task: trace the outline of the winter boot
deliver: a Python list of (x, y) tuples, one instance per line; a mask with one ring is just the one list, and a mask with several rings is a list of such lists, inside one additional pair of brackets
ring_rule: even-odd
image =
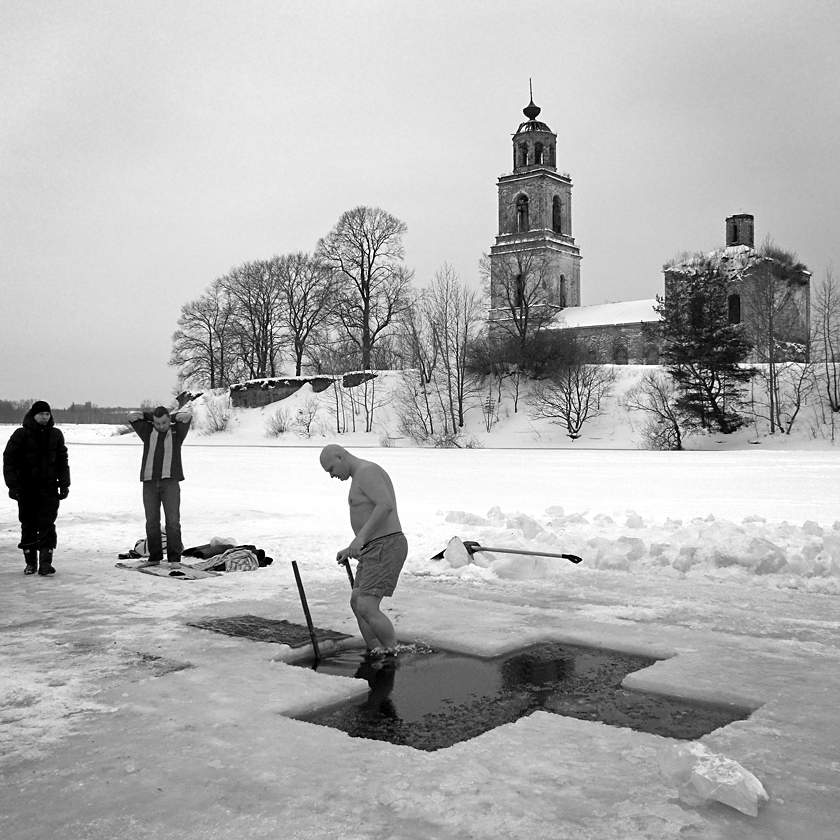
[(35, 550), (25, 550), (24, 554), (26, 566), (25, 567), (24, 574), (29, 575), (35, 574), (37, 570), (37, 555)]
[(39, 559), (40, 560), (39, 565), (38, 574), (44, 576), (54, 574), (56, 571), (52, 564), (52, 559), (53, 553), (52, 549), (41, 549)]

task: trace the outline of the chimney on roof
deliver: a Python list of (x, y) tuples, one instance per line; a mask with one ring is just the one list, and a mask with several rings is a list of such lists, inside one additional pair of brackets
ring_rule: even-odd
[(754, 249), (754, 217), (750, 214), (738, 214), (726, 218), (726, 247), (740, 245), (744, 245)]

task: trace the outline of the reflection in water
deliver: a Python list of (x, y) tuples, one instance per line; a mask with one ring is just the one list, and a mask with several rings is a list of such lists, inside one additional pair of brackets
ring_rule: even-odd
[(558, 658), (557, 651), (543, 648), (535, 648), (504, 660), (499, 664), (503, 690), (509, 692), (526, 689), (530, 692), (532, 709), (542, 708), (563, 681), (569, 679), (574, 672), (574, 659), (571, 652)]
[(750, 711), (624, 690), (620, 684), (626, 674), (653, 664), (655, 659), (603, 650), (548, 643), (490, 659), (443, 652), (401, 653), (397, 660), (364, 660), (358, 652), (345, 652), (319, 661), (315, 671), (367, 680), (369, 692), (363, 701), (304, 716), (300, 719), (337, 728), (352, 736), (387, 741), (426, 750), (436, 750), (469, 739), (538, 710), (622, 726), (669, 737), (695, 739), (727, 723), (747, 717)]
[(367, 681), (370, 689), (368, 696), (363, 708), (367, 715), (380, 715), (386, 718), (397, 718), (398, 714), (391, 697), (394, 688), (397, 666), (397, 660), (392, 660), (374, 663), (365, 659), (359, 666), (354, 676)]

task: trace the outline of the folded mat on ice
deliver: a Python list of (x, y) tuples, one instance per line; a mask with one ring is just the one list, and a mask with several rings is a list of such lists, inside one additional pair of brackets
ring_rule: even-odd
[(126, 570), (135, 571), (160, 577), (168, 577), (180, 580), (195, 580), (219, 576), (217, 572), (195, 568), (185, 564), (181, 564), (180, 568), (173, 568), (168, 564), (149, 565), (148, 562), (143, 561), (136, 563), (117, 563), (116, 567)]

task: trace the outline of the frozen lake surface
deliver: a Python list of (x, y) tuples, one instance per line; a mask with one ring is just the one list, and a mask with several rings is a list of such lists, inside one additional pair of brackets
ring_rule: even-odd
[[(143, 536), (138, 444), (70, 438), (73, 488), (61, 511), (55, 579), (23, 577), (13, 503), (0, 507), (3, 637), (1, 834), (16, 840), (53, 836), (142, 839), (157, 833), (175, 837), (462, 838), (833, 838), (840, 815), (836, 706), (840, 682), (840, 628), (838, 624), (840, 459), (835, 452), (766, 451), (666, 453), (619, 451), (353, 449), (385, 466), (393, 478), (411, 553), (389, 608), (400, 638), (488, 656), (544, 640), (608, 647), (665, 659), (626, 678), (631, 688), (747, 705), (754, 714), (700, 739), (758, 775), (772, 798), (755, 819), (719, 804), (688, 808), (658, 772), (658, 759), (673, 742), (658, 736), (540, 712), (434, 754), (358, 739), (287, 717), (359, 695), (361, 681), (289, 667), (279, 646), (233, 638), (185, 626), (192, 618), (248, 614), (303, 621), (289, 560), (298, 560), (316, 625), (355, 634), (346, 576), (333, 557), (350, 540), (345, 486), (330, 480), (318, 465), (318, 447), (208, 446), (196, 435), (184, 451), (182, 520), (186, 545), (220, 536), (259, 546), (275, 559), (267, 570), (180, 582), (115, 569), (116, 556)], [(580, 564), (481, 552), (461, 568), (430, 559), (455, 535), (487, 545), (581, 554)]]

